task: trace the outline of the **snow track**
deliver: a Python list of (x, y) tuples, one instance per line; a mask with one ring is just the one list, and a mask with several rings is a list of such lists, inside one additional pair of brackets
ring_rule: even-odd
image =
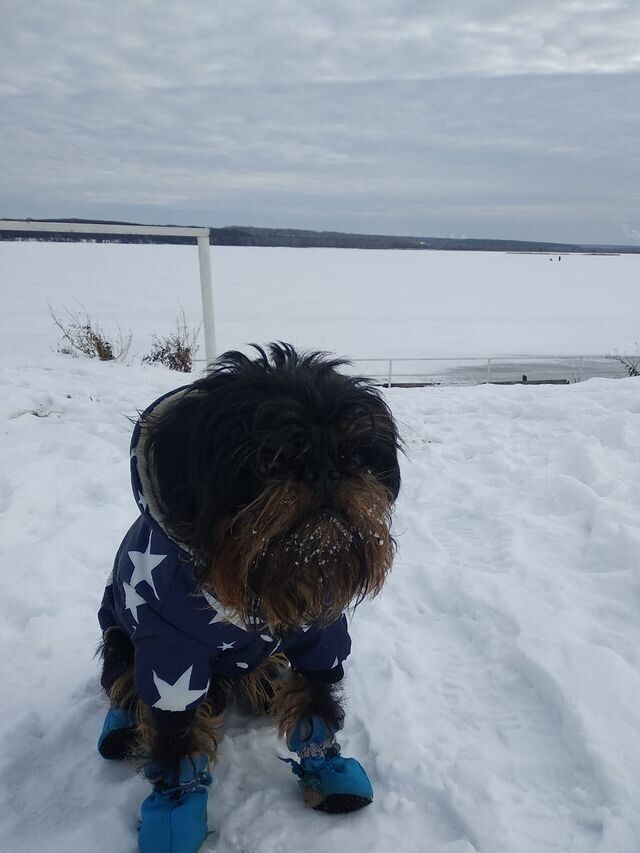
[[(571, 387), (392, 390), (388, 395), (406, 442), (402, 492), (394, 525), (400, 553), (381, 598), (360, 607), (351, 624), (354, 650), (346, 669), (347, 722), (341, 739), (344, 753), (360, 757), (372, 776), (376, 802), (363, 812), (337, 818), (304, 810), (290, 769), (276, 758), (286, 753), (267, 721), (229, 715), (210, 803), (210, 824), (217, 829), (203, 849), (234, 853), (344, 849), (360, 853), (635, 853), (640, 835), (640, 616), (640, 380), (594, 381)], [(134, 851), (137, 809), (148, 787), (129, 767), (101, 762), (94, 748), (104, 712), (93, 654), (98, 632), (95, 614), (116, 546), (136, 511), (128, 486), (129, 417), (161, 393), (180, 384), (182, 378), (164, 371), (49, 359), (55, 370), (9, 362), (0, 371), (0, 550), (0, 680), (0, 850), (40, 853), (75, 850)]]

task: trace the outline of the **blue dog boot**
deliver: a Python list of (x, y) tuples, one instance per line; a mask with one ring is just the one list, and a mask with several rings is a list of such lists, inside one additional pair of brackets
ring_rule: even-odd
[(105, 718), (102, 731), (97, 744), (99, 753), (103, 758), (111, 760), (119, 760), (132, 757), (135, 740), (135, 716), (133, 712), (115, 708), (111, 708)]
[(359, 809), (371, 803), (373, 799), (372, 786), (362, 765), (355, 758), (345, 758), (340, 755), (340, 748), (335, 739), (335, 733), (317, 714), (298, 722), (288, 741), (288, 747), (299, 755), (300, 763), (290, 759), (282, 759), (292, 765), (292, 770), (299, 779), (306, 803), (315, 809), (331, 813), (345, 813)]
[[(208, 758), (203, 755), (182, 758), (178, 773), (167, 779), (155, 780), (154, 790), (143, 802), (141, 808), (141, 823), (139, 833), (139, 850), (143, 853), (197, 853), (208, 834), (207, 817), (207, 802), (208, 796), (206, 787), (213, 781), (208, 769)], [(145, 771), (145, 775), (153, 780), (153, 766)]]

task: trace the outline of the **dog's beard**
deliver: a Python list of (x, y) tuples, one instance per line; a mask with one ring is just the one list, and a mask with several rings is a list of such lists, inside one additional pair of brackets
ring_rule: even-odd
[(391, 494), (373, 475), (363, 474), (345, 480), (337, 485), (329, 507), (308, 483), (286, 482), (269, 487), (252, 503), (236, 515), (228, 525), (223, 544), (213, 559), (208, 580), (219, 600), (249, 624), (259, 617), (276, 631), (312, 624), (331, 624), (345, 609), (378, 594), (391, 567), (395, 544), (390, 534)]

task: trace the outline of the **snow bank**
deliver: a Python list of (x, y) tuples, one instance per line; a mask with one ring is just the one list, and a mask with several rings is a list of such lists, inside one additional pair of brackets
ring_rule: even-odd
[[(571, 387), (392, 390), (388, 395), (405, 439), (404, 484), (395, 520), (400, 555), (381, 598), (360, 608), (353, 621), (354, 652), (347, 668), (348, 717), (342, 741), (345, 754), (356, 754), (369, 769), (375, 789), (375, 804), (359, 814), (333, 817), (304, 810), (290, 771), (275, 758), (284, 751), (268, 723), (230, 717), (210, 802), (210, 824), (218, 830), (205, 849), (265, 853), (285, 850), (424, 851), (431, 853), (631, 853), (638, 850), (640, 786), (640, 560), (640, 385), (637, 380), (595, 380)], [(0, 547), (3, 553), (0, 580), (0, 848), (13, 851), (135, 850), (137, 808), (148, 786), (127, 767), (103, 762), (94, 749), (106, 706), (99, 694), (93, 653), (99, 634), (95, 615), (115, 549), (137, 511), (129, 490), (128, 449), (132, 417), (159, 394), (182, 383), (184, 377), (159, 369), (101, 364), (49, 355), (41, 361), (5, 358), (0, 364)]]

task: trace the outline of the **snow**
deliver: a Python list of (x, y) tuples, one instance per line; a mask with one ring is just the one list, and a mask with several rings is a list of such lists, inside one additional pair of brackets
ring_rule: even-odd
[[(594, 380), (570, 386), (392, 389), (387, 394), (405, 441), (403, 486), (394, 520), (399, 554), (382, 596), (359, 607), (351, 624), (354, 651), (346, 666), (347, 721), (341, 739), (344, 754), (357, 756), (369, 771), (376, 795), (373, 806), (349, 816), (328, 816), (304, 809), (293, 775), (276, 757), (287, 753), (268, 722), (230, 715), (210, 796), (209, 821), (215, 831), (203, 850), (268, 853), (285, 850), (428, 853), (632, 853), (638, 849), (640, 786), (640, 379)], [(68, 359), (48, 349), (57, 339), (33, 294), (13, 289), (2, 318), (0, 373), (0, 769), (0, 849), (10, 851), (134, 851), (137, 810), (149, 787), (128, 765), (108, 763), (98, 757), (95, 746), (106, 708), (98, 686), (96, 613), (116, 548), (137, 511), (129, 486), (128, 449), (133, 417), (157, 396), (184, 383), (184, 376), (159, 368)], [(248, 288), (235, 305), (220, 293), (222, 345), (294, 335), (301, 342), (360, 352), (386, 311), (354, 329), (355, 344), (348, 345), (348, 322), (323, 325), (335, 306), (317, 305), (305, 320), (285, 312), (281, 330), (275, 315), (241, 318)], [(24, 262), (25, 281), (33, 282), (40, 250), (55, 300), (68, 299), (83, 275), (67, 277), (48, 253), (53, 248), (82, 253), (111, 247), (6, 245)], [(99, 284), (100, 310), (113, 312), (116, 291), (135, 331), (143, 314), (121, 279), (110, 294)], [(291, 269), (300, 269), (296, 250), (229, 250), (257, 275), (259, 251), (273, 257), (292, 251)], [(594, 263), (595, 275), (624, 258), (571, 258), (566, 265)], [(195, 248), (192, 267), (183, 274), (192, 307), (198, 300)], [(169, 303), (166, 296), (155, 301), (143, 328), (152, 330)], [(597, 313), (589, 321), (594, 338), (604, 333)], [(395, 254), (401, 269), (412, 262), (408, 253)], [(392, 312), (401, 321), (401, 305), (395, 292)], [(281, 306), (287, 300), (270, 279)], [(308, 251), (309, 270), (320, 252)], [(348, 252), (354, 265), (371, 264)]]
[[(220, 349), (225, 350), (251, 341), (288, 340), (308, 348), (326, 349), (355, 358), (483, 357), (525, 354), (555, 355), (635, 352), (640, 311), (640, 255), (600, 256), (566, 255), (558, 262), (557, 256), (458, 252), (212, 247), (212, 263)], [(59, 315), (82, 306), (110, 332), (118, 321), (124, 331), (134, 331), (132, 354), (148, 352), (152, 334), (171, 331), (181, 305), (195, 327), (202, 317), (196, 246), (0, 242), (0, 288), (4, 298), (0, 355), (44, 354), (61, 338), (50, 319), (47, 301)]]

